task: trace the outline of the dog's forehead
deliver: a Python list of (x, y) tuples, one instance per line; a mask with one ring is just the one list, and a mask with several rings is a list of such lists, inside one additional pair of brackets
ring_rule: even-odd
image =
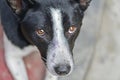
[(41, 4), (42, 5), (50, 5), (48, 4), (57, 5), (62, 4), (66, 4), (70, 2), (70, 0), (44, 0), (46, 1), (40, 0), (35, 0), (36, 2)]
[[(69, 0), (64, 0), (66, 1), (62, 0), (47, 0), (45, 1), (41, 0), (37, 0), (38, 2), (38, 3), (33, 9), (32, 7), (33, 11), (32, 9), (29, 13), (34, 15), (31, 15), (32, 20), (34, 18), (35, 19), (34, 22), (35, 24), (40, 25), (40, 28), (42, 24), (44, 27), (47, 26), (52, 26), (53, 24), (52, 25), (53, 20), (52, 22), (52, 18), (51, 14), (52, 16), (51, 9), (55, 9), (60, 10), (62, 21), (63, 24), (66, 23), (68, 24), (64, 24), (68, 26), (72, 24), (76, 24), (77, 21), (73, 19), (77, 18), (75, 17), (79, 17), (79, 16), (75, 16), (74, 12), (75, 14), (75, 7), (71, 4), (70, 4)], [(77, 14), (79, 14), (78, 12)]]
[[(60, 11), (61, 17), (62, 19), (65, 19), (66, 21), (68, 21), (67, 19), (69, 19), (69, 21), (72, 20), (73, 15), (74, 11), (72, 11), (72, 9), (54, 8), (54, 7), (50, 7), (46, 9), (44, 8), (44, 9), (41, 9), (38, 11), (37, 10), (33, 13), (33, 15), (31, 15), (33, 21), (33, 18), (35, 18), (36, 23), (39, 23), (39, 24), (48, 24), (49, 23), (50, 24), (51, 21), (52, 21), (52, 16), (51, 15), (53, 14), (52, 11), (50, 10), (55, 9), (55, 10), (59, 10)], [(30, 14), (32, 14), (30, 13)], [(33, 17), (33, 16), (35, 16)], [(64, 20), (63, 21), (64, 21)]]
[(59, 9), (57, 8), (62, 9), (60, 10), (65, 12), (73, 10), (73, 5), (71, 4), (74, 4), (69, 1), (71, 0), (44, 0), (46, 1), (40, 0), (36, 0), (39, 6), (40, 11), (41, 10), (45, 10), (45, 11), (51, 8), (52, 6), (52, 8), (56, 8)]

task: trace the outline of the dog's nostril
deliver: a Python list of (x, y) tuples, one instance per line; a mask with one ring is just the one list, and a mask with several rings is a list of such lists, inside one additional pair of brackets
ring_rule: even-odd
[(56, 73), (59, 75), (66, 75), (70, 72), (71, 68), (69, 65), (60, 65), (58, 66), (57, 66), (54, 68)]

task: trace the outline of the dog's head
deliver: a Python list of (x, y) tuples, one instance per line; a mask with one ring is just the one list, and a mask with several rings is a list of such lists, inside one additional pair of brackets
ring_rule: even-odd
[[(67, 75), (68, 74), (72, 71), (73, 67), (73, 59), (72, 55), (73, 55), (72, 51), (76, 37), (77, 37), (81, 27), (82, 21), (84, 15), (84, 11), (85, 11), (89, 4), (90, 0), (15, 0), (8, 0), (10, 4), (11, 8), (13, 8), (14, 13), (19, 17), (20, 17), (21, 21), (20, 23), (21, 25), (21, 29), (25, 38), (32, 44), (37, 46), (40, 51), (42, 56), (46, 62), (48, 69), (52, 74), (59, 76)], [(14, 1), (16, 2), (11, 2)]]

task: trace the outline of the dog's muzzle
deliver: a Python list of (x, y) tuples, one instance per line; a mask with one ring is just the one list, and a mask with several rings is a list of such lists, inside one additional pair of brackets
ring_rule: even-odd
[(48, 48), (47, 57), (47, 66), (49, 71), (54, 75), (60, 76), (64, 76), (70, 74), (72, 72), (73, 68), (73, 59), (72, 54), (70, 50), (67, 42), (63, 44), (62, 43), (58, 44), (57, 42), (57, 45), (54, 41), (54, 43), (51, 43)]

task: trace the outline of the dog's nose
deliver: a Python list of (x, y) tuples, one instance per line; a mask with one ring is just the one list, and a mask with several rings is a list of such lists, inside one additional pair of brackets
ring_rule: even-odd
[(54, 68), (56, 73), (61, 76), (64, 75), (66, 75), (70, 72), (71, 68), (69, 65), (61, 65), (57, 66)]

